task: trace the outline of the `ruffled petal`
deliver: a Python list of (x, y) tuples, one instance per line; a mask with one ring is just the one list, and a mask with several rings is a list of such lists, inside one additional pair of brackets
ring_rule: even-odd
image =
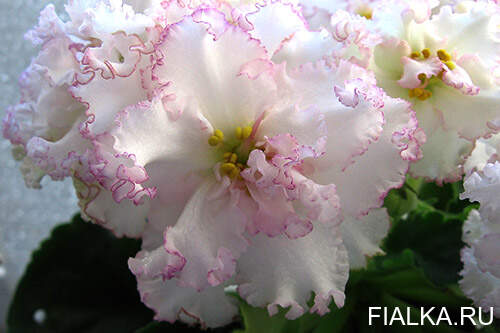
[(114, 138), (107, 135), (103, 135), (93, 142), (94, 148), (88, 159), (89, 168), (92, 174), (101, 186), (112, 192), (113, 199), (118, 203), (124, 200), (131, 200), (137, 205), (143, 204), (146, 197), (155, 198), (158, 189), (154, 186), (148, 187), (145, 183), (149, 180), (149, 176), (142, 165), (138, 165), (135, 156), (127, 152), (121, 152), (117, 153), (113, 148)]
[(252, 199), (257, 206), (254, 212), (249, 213), (253, 225), (248, 231), (252, 234), (262, 232), (271, 237), (284, 233), (292, 239), (302, 237), (308, 234), (313, 229), (313, 222), (319, 222), (329, 224), (337, 224), (340, 220), (338, 199), (334, 185), (320, 185), (305, 177), (294, 168), (301, 164), (300, 157), (292, 155), (296, 153), (300, 156), (300, 149), (295, 150), (291, 155), (275, 155), (271, 161), (266, 161), (266, 155), (260, 150), (253, 150), (250, 155), (247, 168), (241, 172), (241, 176), (246, 180), (246, 186)]
[(500, 224), (497, 220), (492, 221), (488, 220), (484, 215), (476, 210), (472, 210), (464, 224), (463, 239), (468, 245), (462, 249), (461, 256), (465, 268), (459, 273), (463, 278), (459, 282), (460, 286), (466, 295), (474, 301), (475, 305), (481, 307), (488, 312), (492, 306), (495, 314), (500, 308), (500, 261), (498, 255), (500, 240)]
[(209, 287), (201, 291), (188, 287), (179, 286), (177, 279), (165, 280), (159, 274), (168, 260), (168, 253), (161, 247), (152, 252), (142, 251), (134, 258), (129, 259), (129, 267), (136, 276), (138, 283), (138, 289), (143, 303), (155, 311), (155, 320), (173, 322), (180, 320), (189, 324), (200, 323), (202, 327), (217, 327), (229, 324), (238, 313), (238, 309), (235, 298), (225, 295), (224, 286)]
[(465, 295), (473, 300), (475, 305), (482, 308), (484, 312), (489, 312), (491, 307), (493, 307), (493, 312), (496, 317), (499, 317), (500, 305), (500, 279), (488, 273), (481, 270), (478, 265), (473, 253), (473, 249), (469, 248), (464, 248), (461, 253), (462, 261), (464, 264), (464, 268), (460, 273), (462, 279), (458, 282)]
[(262, 6), (257, 5), (257, 10), (246, 15), (246, 19), (252, 26), (249, 31), (251, 36), (259, 40), (266, 49), (269, 55), (274, 55), (280, 48), (282, 43), (293, 36), (295, 32), (306, 30), (305, 22), (300, 13), (292, 4), (279, 1), (272, 1)]
[(349, 217), (345, 217), (341, 225), (342, 238), (346, 248), (349, 257), (350, 269), (357, 269), (366, 267), (367, 262), (367, 258), (384, 253), (380, 247), (381, 242), (386, 236), (389, 230), (390, 224), (390, 220), (386, 210), (384, 208), (373, 210), (367, 215), (359, 219)]
[(480, 3), (463, 12), (453, 11), (452, 6), (443, 6), (438, 14), (433, 16), (429, 22), (431, 32), (442, 38), (446, 38), (447, 47), (451, 51), (458, 51), (461, 55), (468, 54), (477, 54), (487, 62), (492, 63), (497, 56), (500, 49), (500, 41), (497, 36), (499, 20), (500, 19), (498, 10), (494, 6), (490, 6)]
[(83, 112), (83, 105), (74, 100), (68, 90), (68, 86), (72, 81), (73, 76), (78, 68), (78, 62), (68, 48), (71, 42), (64, 36), (48, 40), (43, 46), (39, 54), (22, 74), (19, 81), (21, 93), (21, 103), (9, 109), (4, 122), (4, 136), (9, 139), (12, 143), (25, 145), (31, 137), (39, 137), (52, 142), (59, 140), (72, 128)]
[(80, 129), (83, 135), (90, 139), (107, 132), (113, 124), (118, 113), (125, 108), (148, 98), (148, 91), (142, 87), (143, 80), (141, 72), (149, 64), (149, 60), (138, 51), (130, 51), (128, 50), (139, 43), (136, 36), (128, 36), (121, 33), (112, 36), (112, 40), (122, 44), (119, 51), (112, 44), (103, 44), (103, 50), (91, 48), (87, 50), (83, 61), (92, 68), (88, 70), (92, 75), (91, 81), (77, 82), (70, 90), (73, 96), (87, 107), (86, 114), (88, 118)]
[[(137, 164), (148, 168), (148, 165), (157, 165), (151, 169), (159, 169), (163, 167), (171, 171), (170, 181), (181, 180), (185, 181), (193, 172), (209, 170), (215, 164), (216, 160), (214, 153), (208, 144), (208, 139), (212, 135), (213, 129), (203, 116), (196, 111), (192, 106), (179, 104), (173, 95), (158, 96), (151, 102), (143, 102), (131, 107), (120, 113), (118, 119), (118, 126), (111, 131), (111, 135), (115, 138), (114, 148), (119, 152), (126, 152), (134, 154)], [(153, 179), (153, 185), (158, 186), (158, 179)]]
[(480, 139), (476, 140), (474, 149), (464, 165), (464, 168), (466, 175), (469, 175), (475, 171), (480, 171), (485, 167), (487, 163), (493, 163), (500, 159), (498, 152), (500, 152), (500, 134), (496, 134), (486, 139)]
[(81, 62), (85, 66), (85, 71), (94, 71), (104, 79), (109, 79), (117, 77), (129, 77), (136, 69), (142, 57), (140, 50), (146, 47), (141, 39), (136, 35), (128, 35), (121, 31), (109, 35), (105, 35), (101, 41), (99, 46), (90, 47), (85, 50)]
[(268, 137), (282, 133), (290, 133), (302, 144), (314, 145), (319, 136), (327, 135), (327, 142), (322, 158), (315, 160), (315, 166), (321, 169), (334, 167), (343, 168), (350, 164), (354, 156), (361, 154), (366, 150), (366, 146), (377, 138), (382, 131), (383, 115), (379, 108), (382, 101), (378, 90), (365, 81), (373, 81), (369, 74), (358, 66), (342, 61), (337, 67), (327, 67), (322, 61), (316, 64), (303, 66), (300, 70), (287, 74), (279, 74), (283, 90), (289, 92), (289, 98), (297, 104), (297, 108), (285, 108), (276, 110), (263, 119), (260, 133), (265, 133)]
[(320, 169), (311, 176), (319, 183), (334, 183), (337, 187), (343, 213), (347, 216), (359, 217), (367, 213), (370, 209), (380, 207), (389, 190), (401, 186), (404, 182), (410, 163), (421, 158), (420, 146), (425, 140), (425, 135), (418, 129), (414, 111), (410, 107), (409, 103), (399, 99), (395, 99), (385, 96), (382, 111), (384, 112), (385, 122), (381, 136), (366, 147), (366, 151), (361, 155), (354, 158), (352, 164), (343, 169)]
[(244, 193), (229, 193), (228, 184), (207, 180), (197, 190), (186, 205), (176, 225), (166, 230), (164, 247), (169, 254), (169, 267), (166, 273), (167, 278), (176, 277), (179, 281), (179, 285), (193, 287), (200, 291), (210, 286), (219, 285), (233, 275), (235, 267), (231, 262), (237, 260), (247, 246), (247, 241), (243, 235), (247, 221), (245, 216), (237, 205), (239, 195), (244, 195)]
[(365, 19), (357, 15), (353, 15), (342, 10), (338, 10), (332, 15), (328, 29), (338, 44), (333, 54), (337, 57), (342, 58), (364, 67), (367, 67), (373, 52), (373, 48), (380, 40), (378, 33), (373, 33), (369, 28)]
[(60, 180), (72, 175), (73, 171), (79, 169), (83, 169), (77, 164), (82, 162), (82, 155), (92, 148), (90, 142), (83, 140), (78, 129), (78, 122), (76, 122), (73, 128), (60, 139), (53, 142), (37, 137), (31, 138), (26, 145), (26, 153), (36, 165), (54, 180)]
[(53, 4), (48, 4), (40, 13), (38, 24), (36, 27), (30, 30), (25, 34), (25, 38), (30, 41), (35, 45), (42, 45), (54, 38), (64, 35), (64, 24), (61, 20), (56, 13), (55, 8)]
[(401, 60), (404, 70), (403, 74), (401, 78), (398, 82), (403, 88), (413, 89), (418, 87), (422, 85), (422, 81), (418, 78), (420, 74), (424, 74), (428, 78), (438, 75), (442, 70), (443, 64), (437, 57), (431, 57), (425, 60), (417, 61), (408, 57), (402, 57)]
[(456, 66), (452, 71), (447, 67), (443, 69), (445, 69), (442, 75), (442, 80), (445, 84), (458, 90), (466, 95), (472, 95), (472, 96), (476, 95), (480, 92), (480, 88), (473, 83), (471, 78), (465, 69), (460, 66)]
[(126, 200), (117, 203), (114, 199), (111, 191), (105, 189), (97, 183), (86, 183), (75, 177), (74, 182), (75, 189), (79, 200), (79, 204), (84, 218), (102, 226), (107, 229), (111, 230), (115, 236), (120, 237), (127, 236), (125, 237), (137, 238), (142, 235), (146, 224), (146, 218), (149, 207), (149, 203), (138, 206), (131, 201)]
[(307, 304), (312, 292), (316, 294), (313, 305), (309, 311), (322, 315), (329, 312), (328, 306), (332, 298), (338, 307), (343, 306), (345, 297), (344, 290), (348, 275), (349, 267), (347, 253), (342, 243), (338, 229), (315, 224), (313, 231), (304, 237), (292, 240), (282, 235), (271, 239), (264, 235), (257, 235), (251, 239), (251, 245), (238, 261), (238, 271), (237, 280), (239, 293), (250, 305), (262, 307), (266, 306), (270, 315), (276, 314), (279, 306), (289, 309), (286, 315), (287, 319), (295, 319), (309, 309)]
[[(164, 33), (162, 41), (158, 46), (156, 52), (162, 55), (153, 69), (153, 77), (161, 83), (171, 82), (169, 89), (179, 100), (183, 100), (187, 104), (196, 105), (207, 120), (218, 130), (232, 133), (237, 126), (245, 126), (256, 120), (258, 115), (264, 110), (269, 98), (273, 96), (273, 83), (262, 75), (254, 80), (249, 80), (243, 71), (244, 65), (250, 61), (266, 57), (266, 53), (256, 40), (251, 39), (248, 34), (239, 28), (229, 25), (223, 34), (214, 36), (210, 31), (211, 26), (203, 22), (196, 23), (194, 18), (188, 17), (182, 21), (169, 27)], [(262, 91), (269, 92), (262, 97)], [(187, 39), (191, 43), (184, 43)]]
[(155, 23), (153, 19), (146, 15), (135, 12), (133, 7), (127, 4), (122, 0), (112, 0), (108, 1), (94, 0), (70, 0), (65, 8), (71, 20), (67, 27), (67, 29), (83, 38), (87, 38), (91, 37), (98, 38), (104, 35), (119, 31), (123, 31), (129, 34), (139, 34), (143, 32), (146, 27), (152, 27)]
[(313, 63), (325, 58), (330, 57), (336, 49), (340, 47), (339, 43), (334, 40), (332, 36), (327, 30), (323, 29), (319, 31), (311, 31), (302, 29), (296, 32), (292, 36), (282, 43), (281, 47), (275, 52), (272, 58), (273, 62), (278, 63), (286, 62), (287, 68), (290, 69), (294, 69), (309, 62)]
[(419, 120), (419, 124), (426, 134), (427, 139), (425, 144), (422, 147), (423, 159), (412, 164), (410, 171), (413, 176), (436, 180), (438, 183), (459, 181), (463, 173), (462, 166), (466, 158), (471, 152), (474, 144), (462, 138), (454, 131), (449, 131), (444, 128), (440, 112), (434, 109), (431, 104), (426, 101), (415, 105), (416, 110)]
[(483, 271), (487, 271), (492, 274), (495, 278), (500, 279), (500, 258), (498, 254), (500, 250), (500, 233), (490, 233), (481, 238), (475, 247), (475, 254), (477, 258), (479, 268)]
[(437, 109), (441, 111), (444, 124), (447, 130), (456, 132), (462, 137), (469, 140), (473, 140), (480, 137), (500, 131), (500, 113), (497, 106), (500, 101), (500, 94), (495, 90), (482, 91), (475, 95), (463, 95), (460, 91), (444, 86), (436, 86), (433, 92), (434, 96), (433, 100)]
[(461, 199), (468, 199), (474, 202), (480, 202), (481, 206), (481, 215), (491, 221), (500, 221), (498, 214), (500, 210), (500, 203), (498, 199), (498, 196), (500, 192), (500, 162), (495, 162), (494, 164), (490, 163), (486, 164), (484, 168), (480, 173), (476, 172), (470, 175), (464, 182), (464, 192), (460, 195)]

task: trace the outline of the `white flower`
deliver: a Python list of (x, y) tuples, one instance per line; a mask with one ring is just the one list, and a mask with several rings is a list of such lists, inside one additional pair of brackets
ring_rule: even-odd
[(428, 177), (439, 182), (457, 180), (462, 176), (464, 159), (471, 153), (474, 140), (498, 132), (499, 113), (497, 106), (499, 102), (500, 92), (496, 76), (498, 55), (500, 44), (498, 37), (498, 11), (497, 6), (483, 2), (479, 2), (466, 6), (441, 6), (438, 12), (431, 15), (427, 18), (419, 19), (413, 11), (396, 12), (392, 15), (386, 16), (387, 20), (395, 24), (380, 31), (384, 41), (375, 47), (373, 60), (370, 66), (374, 71), (379, 85), (391, 96), (405, 98), (411, 101), (416, 112), (419, 123), (427, 135), (427, 142), (423, 147), (424, 158), (412, 166), (411, 172), (416, 176)]
[[(288, 307), (287, 318), (296, 318), (307, 311), (325, 314), (331, 301), (342, 307), (349, 268), (363, 267), (368, 257), (382, 252), (378, 245), (390, 226), (387, 213), (381, 206), (388, 190), (401, 186), (411, 163), (421, 157), (419, 146), (426, 140), (407, 101), (389, 97), (375, 85), (374, 75), (356, 64), (367, 65), (373, 36), (345, 11), (335, 16), (337, 30), (312, 29), (295, 5), (274, 1), (256, 6), (248, 3), (159, 1), (73, 0), (66, 8), (71, 20), (62, 22), (50, 6), (43, 12), (38, 26), (27, 35), (43, 49), (22, 77), (23, 102), (12, 108), (4, 121), (4, 135), (14, 143), (28, 183), (35, 186), (44, 173), (55, 179), (73, 177), (83, 215), (111, 230), (118, 236), (143, 237), (142, 251), (128, 264), (136, 276), (143, 301), (157, 312), (157, 320), (199, 321), (211, 327), (227, 324), (238, 311), (233, 301), (224, 294), (224, 287), (237, 284), (239, 294), (254, 306), (266, 306), (270, 314), (276, 313), (279, 306)], [(312, 292), (316, 294), (310, 310), (307, 303)]]
[(472, 299), (477, 306), (482, 307), (486, 312), (493, 306), (495, 315), (499, 317), (500, 305), (500, 262), (498, 254), (500, 250), (500, 202), (498, 198), (500, 191), (500, 162), (493, 163), (487, 163), (483, 170), (472, 174), (464, 181), (465, 192), (460, 195), (462, 199), (467, 198), (472, 201), (478, 201), (481, 205), (479, 211), (475, 210), (471, 211), (463, 229), (463, 239), (467, 246), (462, 249), (461, 255), (464, 268), (461, 274), (462, 278), (460, 285), (465, 294)]
[[(251, 38), (243, 28), (228, 24), (221, 29), (220, 22), (198, 22), (199, 12), (166, 29), (155, 53), (165, 57), (157, 59), (153, 67), (153, 76), (159, 85), (167, 86), (149, 102), (142, 102), (123, 111), (113, 132), (114, 148), (121, 156), (134, 155), (133, 164), (147, 173), (146, 178), (135, 181), (124, 166), (120, 178), (127, 181), (124, 189), (116, 188), (116, 195), (133, 196), (153, 187), (156, 195), (145, 201), (151, 207), (143, 238), (143, 251), (128, 263), (137, 277), (143, 301), (157, 312), (157, 320), (197, 319), (209, 326), (220, 326), (230, 321), (236, 310), (223, 292), (225, 286), (237, 284), (240, 295), (254, 306), (266, 306), (271, 314), (277, 313), (277, 306), (289, 307), (287, 318), (296, 318), (308, 309), (307, 302), (313, 290), (316, 295), (311, 312), (326, 313), (331, 299), (342, 307), (349, 266), (362, 267), (367, 256), (380, 252), (377, 244), (387, 231), (388, 219), (385, 210), (370, 210), (380, 207), (388, 190), (401, 185), (410, 162), (419, 156), (416, 121), (406, 102), (390, 98), (373, 85), (373, 78), (361, 68), (344, 61), (335, 66), (322, 61), (287, 71), (284, 64), (270, 63), (267, 44)], [(225, 312), (214, 311), (214, 302), (227, 308)], [(213, 12), (208, 17), (224, 17)], [(347, 219), (341, 224), (343, 214)]]

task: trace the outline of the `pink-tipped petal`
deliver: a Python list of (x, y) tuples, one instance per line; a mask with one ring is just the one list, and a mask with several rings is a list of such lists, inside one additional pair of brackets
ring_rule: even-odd
[(285, 318), (295, 319), (308, 310), (307, 304), (312, 292), (316, 292), (316, 298), (310, 311), (322, 315), (329, 312), (328, 306), (332, 298), (339, 308), (343, 306), (345, 297), (343, 291), (347, 280), (349, 267), (347, 253), (342, 243), (337, 229), (321, 225), (315, 225), (313, 231), (301, 238), (293, 239), (282, 236), (271, 239), (264, 235), (257, 235), (251, 239), (251, 244), (247, 251), (238, 262), (236, 281), (239, 285), (238, 290), (240, 295), (250, 304), (254, 306), (266, 306), (270, 315), (275, 314), (278, 310), (278, 306), (289, 308)]

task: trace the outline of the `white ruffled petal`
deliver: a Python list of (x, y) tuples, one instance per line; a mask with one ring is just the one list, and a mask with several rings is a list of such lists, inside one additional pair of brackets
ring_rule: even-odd
[(262, 6), (257, 6), (257, 11), (246, 15), (246, 19), (253, 26), (249, 31), (251, 36), (259, 40), (266, 49), (270, 56), (274, 55), (281, 47), (283, 43), (293, 36), (298, 31), (306, 31), (305, 22), (300, 13), (291, 3), (283, 3), (279, 1), (274, 2), (270, 2)]
[(500, 193), (500, 162), (495, 162), (494, 164), (490, 163), (486, 164), (482, 171), (471, 174), (464, 182), (464, 187), (465, 191), (461, 195), (461, 199), (468, 199), (472, 201), (480, 202), (481, 206), (480, 210), (482, 216), (490, 221), (500, 221), (498, 213), (500, 210), (500, 201), (498, 197)]
[(334, 53), (332, 52), (341, 46), (338, 42), (334, 40), (331, 34), (327, 30), (323, 29), (319, 31), (311, 31), (303, 29), (294, 33), (290, 38), (283, 42), (281, 47), (274, 54), (272, 58), (273, 62), (278, 63), (286, 62), (287, 68), (292, 69), (297, 68), (302, 65), (310, 62), (314, 63), (322, 59), (330, 57)]
[(460, 273), (462, 279), (458, 282), (465, 295), (472, 299), (475, 305), (482, 308), (484, 312), (489, 312), (491, 306), (493, 307), (493, 311), (496, 317), (499, 317), (498, 313), (500, 312), (500, 279), (488, 273), (481, 270), (478, 265), (473, 253), (473, 249), (469, 248), (464, 248), (461, 254), (464, 265), (464, 269)]
[(167, 229), (164, 236), (165, 240), (164, 247), (170, 255), (168, 268), (166, 274), (167, 278), (178, 278), (180, 285), (193, 287), (200, 291), (210, 286), (219, 285), (232, 276), (235, 269), (234, 264), (241, 254), (247, 248), (247, 242), (243, 235), (247, 222), (246, 217), (237, 205), (239, 195), (246, 195), (243, 193), (231, 193), (227, 187), (229, 185), (211, 180), (207, 180), (197, 190), (186, 205), (177, 223), (172, 227)]
[(167, 252), (161, 247), (151, 252), (142, 251), (134, 258), (129, 259), (129, 267), (136, 276), (138, 283), (138, 288), (142, 301), (155, 312), (155, 320), (173, 322), (180, 320), (189, 324), (200, 323), (202, 327), (217, 327), (229, 324), (238, 313), (238, 308), (234, 298), (225, 294), (223, 285), (207, 288), (202, 291), (198, 291), (192, 287), (181, 287), (176, 279), (166, 280), (161, 277), (161, 272), (167, 261)]
[(438, 86), (433, 90), (435, 107), (442, 112), (442, 119), (447, 130), (453, 131), (465, 139), (472, 140), (496, 132), (500, 129), (500, 112), (498, 112), (498, 105), (500, 102), (500, 92), (495, 90), (482, 91), (475, 95), (466, 95), (455, 89), (444, 86)]
[(463, 173), (463, 164), (465, 160), (470, 154), (473, 148), (473, 143), (462, 138), (454, 131), (444, 129), (440, 112), (433, 108), (429, 102), (425, 101), (417, 104), (415, 109), (419, 120), (419, 124), (426, 134), (427, 140), (422, 149), (423, 159), (412, 164), (410, 171), (413, 176), (418, 177), (422, 177), (434, 180), (440, 183), (458, 181), (461, 177)]
[(349, 267), (347, 253), (342, 243), (338, 229), (315, 224), (313, 231), (304, 237), (292, 240), (283, 236), (272, 238), (262, 235), (257, 235), (251, 239), (251, 244), (247, 251), (238, 261), (238, 274), (236, 278), (239, 285), (238, 292), (251, 306), (266, 306), (270, 315), (276, 314), (279, 306), (289, 309), (286, 315), (287, 319), (295, 319), (309, 309), (307, 304), (312, 292), (316, 294), (313, 307), (308, 310), (322, 315), (329, 312), (328, 306), (332, 298), (338, 307), (343, 306), (345, 297), (344, 290), (348, 275)]
[(83, 38), (89, 38), (91, 37), (98, 38), (104, 35), (119, 31), (123, 31), (129, 34), (140, 34), (144, 31), (146, 27), (152, 27), (155, 23), (152, 18), (143, 14), (135, 12), (132, 6), (123, 3), (123, 0), (109, 0), (105, 1), (99, 0), (70, 0), (65, 8), (71, 20), (67, 25), (67, 29), (72, 32), (79, 35)]
[(439, 13), (431, 18), (430, 23), (430, 31), (438, 36), (446, 39), (447, 47), (451, 52), (456, 51), (462, 55), (467, 54), (477, 54), (488, 62), (493, 63), (500, 50), (500, 39), (497, 37), (499, 20), (500, 19), (498, 10), (494, 9), (488, 9), (483, 5), (479, 4), (462, 13), (455, 11), (449, 6), (442, 7)]
[(359, 217), (368, 213), (370, 209), (380, 207), (389, 190), (401, 186), (404, 182), (410, 163), (421, 157), (420, 146), (425, 140), (425, 135), (418, 129), (414, 113), (407, 102), (385, 96), (383, 106), (380, 110), (384, 112), (385, 123), (381, 135), (367, 146), (364, 153), (359, 156), (355, 156), (352, 164), (343, 169), (333, 169), (320, 170), (312, 176), (320, 183), (332, 183), (336, 184), (341, 203), (343, 213), (347, 216)]
[[(298, 111), (291, 108), (279, 110), (270, 114), (263, 120), (261, 132), (269, 136), (281, 133), (289, 133), (295, 136), (300, 143), (313, 145), (319, 134), (327, 135), (327, 142), (323, 156), (314, 162), (314, 166), (319, 169), (338, 168), (344, 168), (352, 161), (353, 157), (363, 153), (370, 142), (375, 141), (382, 131), (383, 115), (379, 107), (383, 93), (371, 86), (371, 79), (366, 71), (359, 67), (343, 61), (336, 67), (328, 67), (322, 62), (312, 65), (307, 65), (289, 74), (283, 74), (282, 80), (283, 90), (289, 91), (289, 99), (296, 100)], [(369, 87), (366, 91), (362, 91), (365, 85)]]
[(139, 238), (143, 233), (146, 222), (147, 213), (150, 206), (148, 202), (139, 206), (135, 205), (132, 201), (126, 200), (117, 203), (113, 198), (112, 192), (104, 188), (97, 183), (91, 184), (86, 183), (74, 177), (74, 183), (82, 214), (85, 218), (112, 231), (118, 237), (124, 237)]
[(460, 286), (465, 294), (473, 300), (476, 306), (482, 307), (484, 311), (489, 312), (489, 308), (493, 306), (493, 310), (497, 317), (500, 309), (500, 261), (498, 255), (500, 240), (500, 223), (488, 220), (482, 213), (483, 207), (481, 207), (481, 214), (476, 210), (472, 210), (464, 224), (463, 239), (468, 245), (462, 249), (461, 256), (464, 268), (460, 273), (463, 279), (459, 281)]
[(119, 123), (111, 132), (115, 139), (114, 148), (120, 152), (127, 152), (133, 154), (138, 165), (146, 167), (151, 164), (162, 164), (166, 169), (170, 164), (171, 179), (180, 178), (186, 180), (190, 174), (211, 169), (216, 161), (215, 155), (208, 144), (208, 140), (213, 131), (211, 125), (197, 112), (190, 106), (183, 106), (178, 104), (170, 94), (161, 98), (156, 98), (151, 102), (144, 102), (128, 108), (117, 119)]
[(345, 217), (341, 225), (342, 238), (346, 248), (349, 257), (350, 269), (357, 269), (366, 267), (367, 258), (384, 253), (380, 247), (380, 243), (386, 236), (389, 230), (390, 224), (390, 220), (386, 210), (384, 208), (373, 210), (367, 215), (359, 219), (349, 217)]
[(464, 165), (464, 168), (466, 175), (470, 175), (473, 171), (479, 171), (483, 169), (487, 163), (492, 163), (500, 159), (498, 153), (500, 150), (500, 134), (496, 134), (486, 139), (480, 139), (476, 140), (474, 149)]
[[(251, 39), (249, 35), (239, 28), (229, 25), (223, 34), (214, 34), (206, 23), (196, 23), (192, 17), (187, 17), (183, 21), (169, 27), (157, 49), (157, 53), (162, 55), (153, 70), (153, 77), (161, 83), (172, 82), (168, 90), (180, 100), (197, 107), (207, 120), (218, 130), (232, 133), (237, 126), (246, 126), (255, 121), (260, 112), (265, 109), (267, 95), (272, 96), (273, 85), (261, 75), (254, 80), (249, 80), (244, 65), (253, 60), (267, 57), (266, 53), (256, 40)], [(268, 92), (264, 97), (262, 91)]]

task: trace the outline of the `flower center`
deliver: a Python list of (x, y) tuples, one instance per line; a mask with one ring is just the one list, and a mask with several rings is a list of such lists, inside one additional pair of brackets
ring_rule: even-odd
[[(419, 74), (418, 77), (422, 84), (418, 88), (409, 89), (409, 98), (416, 98), (422, 101), (426, 100), (432, 96), (432, 92), (428, 89), (426, 89), (432, 81), (441, 80), (444, 70), (440, 70), (442, 71), (436, 76), (427, 77), (427, 75), (423, 73)], [(447, 51), (443, 49), (438, 49), (436, 54), (440, 61), (450, 70), (456, 69), (456, 64), (452, 60), (452, 56)], [(416, 51), (411, 53), (410, 56), (413, 60), (421, 61), (429, 58), (432, 54), (429, 48), (425, 48), (421, 51)]]
[(217, 150), (220, 155), (220, 171), (222, 175), (227, 175), (232, 179), (238, 178), (241, 171), (247, 167), (246, 165), (250, 151), (255, 147), (252, 138), (252, 134), (254, 130), (252, 126), (239, 127), (239, 126), (234, 129), (233, 135), (225, 135), (221, 130), (216, 129), (208, 140), (208, 144)]
[(356, 10), (356, 13), (361, 16), (367, 18), (365, 19), (371, 20), (372, 18), (373, 13), (373, 9), (368, 5), (367, 4), (363, 4), (359, 6), (358, 6)]

